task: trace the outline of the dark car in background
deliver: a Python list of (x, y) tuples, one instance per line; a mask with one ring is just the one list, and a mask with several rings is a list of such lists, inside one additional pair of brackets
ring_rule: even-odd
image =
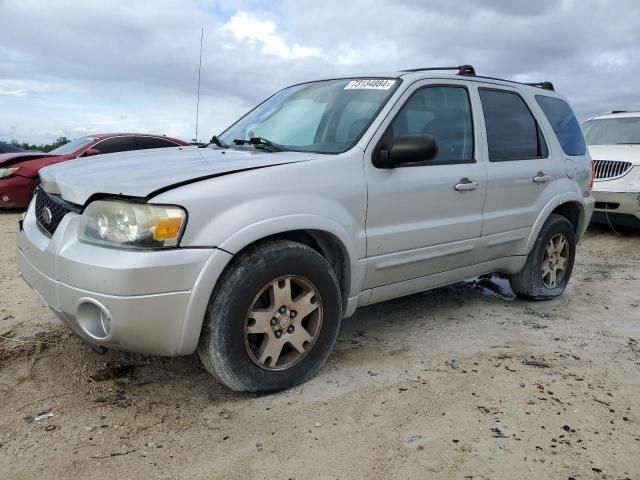
[(12, 144), (0, 141), (0, 155), (6, 154), (23, 152), (24, 150), (20, 149), (20, 148), (13, 145)]
[(125, 133), (116, 134), (100, 134), (83, 137), (61, 146), (49, 153), (24, 151), (10, 145), (18, 151), (0, 155), (0, 208), (26, 208), (31, 200), (34, 191), (39, 182), (39, 170), (49, 165), (73, 159), (96, 155), (135, 150), (184, 146), (189, 146), (187, 142), (166, 136)]

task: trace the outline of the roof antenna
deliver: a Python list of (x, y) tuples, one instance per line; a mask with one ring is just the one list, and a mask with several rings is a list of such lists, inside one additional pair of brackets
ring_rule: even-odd
[(198, 132), (199, 110), (200, 90), (202, 59), (203, 43), (204, 25), (201, 28), (200, 52), (198, 74), (197, 93), (196, 116), (195, 131), (195, 135), (194, 142), (198, 142)]

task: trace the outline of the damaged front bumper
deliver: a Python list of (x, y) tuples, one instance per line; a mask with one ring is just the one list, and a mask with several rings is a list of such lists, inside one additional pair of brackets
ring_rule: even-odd
[(77, 230), (80, 216), (74, 213), (67, 214), (51, 237), (42, 232), (37, 224), (32, 204), (26, 213), (17, 236), (17, 264), (22, 277), (48, 307), (75, 333), (90, 344), (136, 352), (161, 355), (192, 354), (196, 347), (207, 302), (214, 285), (210, 280), (211, 271), (220, 272), (228, 260), (230, 254), (214, 248), (200, 249), (181, 248), (159, 251), (131, 251), (106, 248), (78, 242)]

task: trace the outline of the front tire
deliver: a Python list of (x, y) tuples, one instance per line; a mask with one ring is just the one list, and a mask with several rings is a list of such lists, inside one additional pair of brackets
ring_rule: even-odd
[(510, 277), (510, 283), (514, 293), (522, 297), (537, 300), (546, 300), (559, 297), (564, 291), (569, 281), (574, 266), (576, 247), (576, 236), (572, 225), (566, 217), (553, 213), (544, 224), (522, 271)]
[(303, 244), (290, 241), (264, 241), (239, 254), (221, 276), (209, 302), (197, 351), (205, 368), (229, 388), (236, 391), (269, 392), (285, 389), (303, 382), (315, 374), (327, 359), (336, 341), (342, 315), (341, 296), (338, 282), (331, 266), (319, 253)]

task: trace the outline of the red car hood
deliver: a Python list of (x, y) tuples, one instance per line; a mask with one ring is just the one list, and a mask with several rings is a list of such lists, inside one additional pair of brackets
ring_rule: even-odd
[(16, 174), (24, 177), (31, 178), (36, 177), (40, 169), (48, 165), (72, 158), (73, 157), (62, 155), (58, 155), (40, 152), (22, 152), (18, 153), (4, 154), (0, 155), (0, 168), (4, 168), (12, 166), (18, 166), (21, 168)]
[(7, 167), (16, 163), (48, 156), (54, 156), (56, 155), (47, 153), (34, 151), (26, 151), (24, 152), (19, 152), (0, 154), (0, 167)]

